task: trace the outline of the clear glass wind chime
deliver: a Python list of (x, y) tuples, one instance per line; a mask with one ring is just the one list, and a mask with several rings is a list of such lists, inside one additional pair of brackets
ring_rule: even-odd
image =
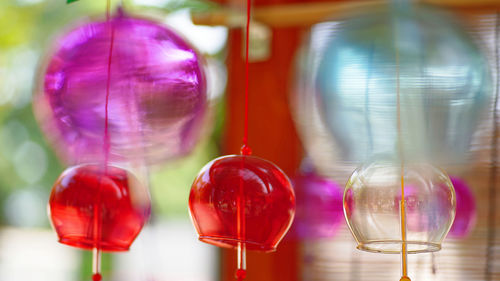
[[(402, 254), (402, 280), (409, 279), (407, 254), (438, 251), (454, 220), (456, 204), (460, 196), (467, 197), (462, 201), (464, 210), (453, 234), (464, 236), (470, 229), (475, 213), (470, 191), (455, 178), (449, 179), (445, 172), (435, 166), (454, 166), (468, 163), (473, 137), (478, 131), (479, 124), (490, 103), (492, 86), (488, 60), (481, 48), (452, 14), (437, 8), (408, 1), (390, 1), (354, 11), (344, 18), (319, 23), (313, 26), (298, 67), (296, 110), (305, 145), (316, 167), (333, 178), (340, 178), (345, 170), (358, 166), (349, 179), (344, 193), (343, 204), (345, 216), (359, 249), (372, 252)], [(452, 182), (457, 182), (457, 191), (452, 186)]]
[[(397, 157), (380, 156), (376, 161), (369, 162), (356, 169), (347, 182), (344, 194), (344, 213), (350, 229), (358, 245), (358, 249), (379, 253), (392, 253), (401, 254), (401, 281), (409, 281), (408, 264), (408, 254), (431, 252), (441, 250), (441, 244), (451, 227), (455, 216), (456, 201), (454, 188), (449, 178), (444, 171), (428, 163), (425, 157), (415, 157), (411, 149), (417, 150), (410, 143), (407, 125), (411, 124), (407, 119), (413, 109), (421, 106), (415, 102), (420, 95), (424, 95), (420, 86), (411, 79), (420, 79), (412, 76), (413, 71), (422, 67), (420, 58), (412, 57), (419, 45), (411, 43), (424, 41), (434, 38), (423, 31), (418, 32), (423, 20), (439, 19), (439, 14), (430, 9), (395, 0), (382, 14), (385, 18), (376, 23), (384, 22), (392, 35), (390, 37), (394, 44), (384, 55), (394, 54), (393, 63), (395, 79), (388, 80), (395, 83), (394, 87), (396, 114), (396, 133)], [(407, 37), (417, 35), (418, 39)], [(368, 73), (373, 69), (368, 65)], [(437, 34), (437, 36), (444, 36), (447, 34)], [(371, 85), (369, 80), (366, 85)]]

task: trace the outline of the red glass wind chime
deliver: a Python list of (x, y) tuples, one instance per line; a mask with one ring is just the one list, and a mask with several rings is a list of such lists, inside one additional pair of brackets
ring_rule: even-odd
[(106, 77), (106, 92), (103, 145), (104, 161), (100, 164), (87, 164), (72, 167), (63, 172), (54, 185), (49, 202), (49, 216), (61, 243), (75, 247), (93, 251), (93, 281), (100, 281), (102, 277), (100, 272), (102, 251), (116, 252), (121, 251), (127, 251), (141, 230), (150, 215), (150, 200), (148, 191), (133, 174), (124, 169), (108, 165), (110, 150), (110, 139), (108, 121), (108, 107), (111, 78), (111, 66), (113, 54), (115, 31), (114, 24), (110, 19), (110, 0), (107, 1), (106, 24), (110, 33)]
[(240, 281), (246, 277), (246, 250), (252, 250), (264, 252), (274, 251), (291, 226), (295, 212), (295, 194), (288, 178), (283, 171), (271, 162), (251, 155), (251, 150), (248, 144), (248, 107), (249, 85), (249, 40), (251, 5), (251, 1), (247, 0), (246, 45), (245, 56), (245, 116), (243, 144), (240, 155), (229, 155), (220, 157), (208, 163), (200, 172), (193, 183), (189, 199), (189, 208), (192, 219), (201, 241), (221, 247), (238, 249), (238, 257), (236, 278)]
[(149, 190), (130, 172), (109, 163), (152, 164), (164, 160), (180, 157), (189, 153), (198, 141), (207, 106), (206, 82), (202, 59), (192, 47), (173, 31), (156, 22), (126, 15), (120, 7), (114, 17), (110, 18), (110, 1), (107, 1), (106, 20), (87, 23), (69, 32), (55, 44), (55, 52), (50, 56), (34, 101), (34, 109), (42, 128), (61, 158), (72, 164), (81, 164), (66, 170), (55, 183), (49, 202), (49, 216), (62, 244), (94, 251), (93, 281), (101, 280), (100, 267), (102, 251), (127, 251), (151, 214)]

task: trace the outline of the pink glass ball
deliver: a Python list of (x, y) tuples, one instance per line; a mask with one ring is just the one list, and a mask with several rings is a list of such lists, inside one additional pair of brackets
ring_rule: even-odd
[(471, 232), (474, 227), (476, 223), (477, 217), (476, 204), (474, 195), (465, 181), (459, 178), (455, 177), (450, 177), (450, 178), (455, 190), (456, 200), (456, 213), (454, 221), (449, 233), (450, 237), (459, 238), (464, 238)]
[(247, 249), (266, 252), (274, 251), (290, 227), (295, 213), (295, 196), (288, 177), (276, 166), (270, 162), (254, 156), (232, 155), (218, 158), (205, 165), (193, 183), (189, 200), (189, 210), (200, 240), (207, 243), (226, 248), (235, 248), (240, 243), (244, 243)]
[(312, 172), (298, 174), (292, 181), (296, 196), (297, 204), (295, 219), (291, 229), (292, 236), (301, 239), (317, 239), (333, 237), (336, 233), (340, 225), (344, 222), (343, 203), (343, 189), (336, 183), (330, 180), (323, 178)]
[(106, 251), (127, 251), (150, 216), (150, 204), (149, 193), (131, 173), (123, 169), (109, 166), (105, 170), (99, 165), (83, 165), (69, 168), (63, 172), (53, 187), (49, 202), (49, 216), (61, 243), (80, 248), (87, 249), (97, 248)]
[(198, 140), (206, 110), (207, 96), (206, 81), (201, 57), (188, 43), (173, 31), (158, 23), (149, 20), (130, 17), (120, 12), (109, 21), (90, 22), (78, 27), (56, 41), (41, 76), (37, 96), (34, 102), (35, 111), (42, 128), (62, 158), (70, 163), (101, 162), (103, 157), (103, 136), (105, 128), (105, 107), (108, 78), (108, 62), (112, 37), (114, 37), (110, 70), (108, 116), (110, 143), (110, 159), (115, 162), (138, 159), (154, 163), (182, 156), (190, 152)]

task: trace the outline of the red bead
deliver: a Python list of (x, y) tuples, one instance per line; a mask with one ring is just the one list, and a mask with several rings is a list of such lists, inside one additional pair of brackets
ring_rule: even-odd
[(289, 180), (281, 170), (271, 162), (253, 156), (235, 155), (219, 157), (207, 164), (201, 171), (195, 180), (192, 187), (189, 200), (189, 209), (201, 241), (222, 247), (233, 248), (237, 247), (239, 242), (243, 242), (248, 250), (269, 251), (274, 251), (292, 223), (295, 211), (295, 196)]
[(148, 190), (142, 186), (135, 176), (123, 169), (109, 166), (105, 172), (102, 166), (94, 165), (83, 165), (70, 168), (63, 172), (53, 187), (49, 202), (50, 212), (50, 218), (61, 243), (80, 248), (87, 249), (97, 248), (107, 251), (127, 251), (137, 236), (150, 215), (150, 202)]
[(95, 274), (93, 274), (92, 279), (92, 281), (101, 281), (102, 279), (102, 278), (101, 274), (97, 273)]
[(247, 273), (245, 269), (237, 269), (236, 274), (235, 273), (237, 280), (242, 280), (246, 278)]
[(243, 156), (244, 155), (248, 156), (252, 154), (252, 152), (251, 148), (247, 145), (246, 144), (242, 146), (240, 150), (240, 152)]

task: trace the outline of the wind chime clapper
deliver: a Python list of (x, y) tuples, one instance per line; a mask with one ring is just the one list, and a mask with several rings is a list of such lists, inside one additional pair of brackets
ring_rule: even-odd
[(246, 250), (269, 252), (275, 251), (279, 243), (283, 238), (292, 224), (295, 212), (295, 195), (289, 179), (281, 169), (269, 161), (251, 155), (252, 151), (248, 144), (248, 109), (249, 87), (249, 37), (251, 1), (247, 0), (245, 72), (245, 112), (243, 145), (240, 151), (241, 155), (228, 155), (217, 158), (205, 165), (195, 179), (191, 189), (189, 200), (189, 209), (192, 220), (201, 241), (220, 247), (237, 249), (237, 269), (234, 276), (240, 281), (246, 277)]

